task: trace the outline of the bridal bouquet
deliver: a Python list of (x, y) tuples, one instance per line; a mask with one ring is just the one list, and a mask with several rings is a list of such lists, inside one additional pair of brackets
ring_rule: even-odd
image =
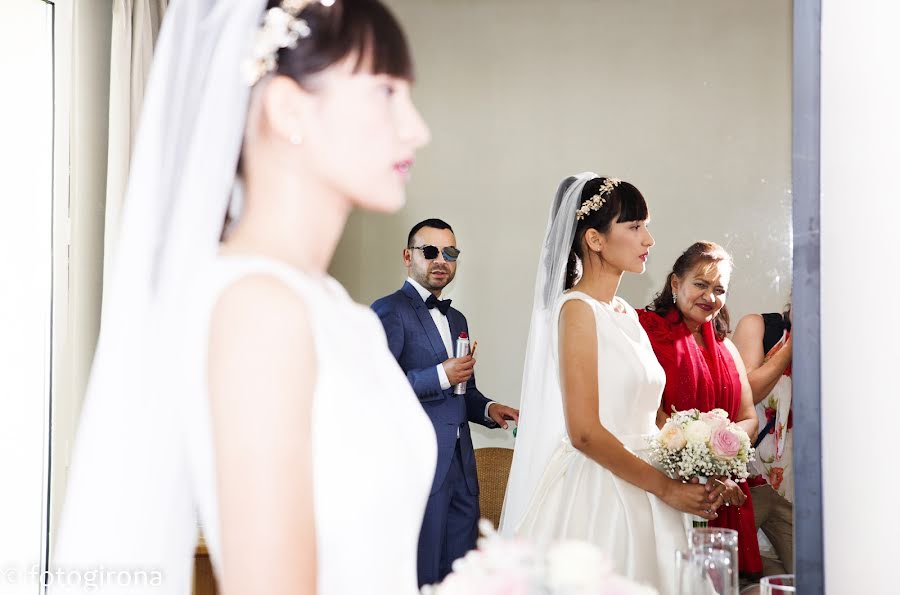
[(713, 476), (728, 476), (737, 481), (743, 481), (749, 476), (748, 465), (753, 459), (754, 450), (751, 445), (749, 437), (743, 429), (729, 420), (727, 413), (721, 408), (702, 413), (695, 409), (683, 411), (674, 411), (660, 432), (649, 439), (651, 460), (673, 478), (689, 479), (696, 476), (701, 478), (701, 483), (705, 483), (704, 479)]
[(641, 586), (615, 574), (609, 561), (599, 548), (586, 542), (574, 541), (557, 542), (544, 551), (529, 541), (503, 538), (498, 535), (489, 521), (482, 519), (479, 525), (483, 537), (479, 539), (478, 547), (453, 563), (453, 571), (438, 585), (422, 587), (421, 595), (658, 595), (656, 590)]

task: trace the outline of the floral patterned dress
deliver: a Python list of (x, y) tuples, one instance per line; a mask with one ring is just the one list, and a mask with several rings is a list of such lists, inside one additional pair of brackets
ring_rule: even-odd
[[(751, 471), (754, 475), (749, 480), (750, 486), (769, 484), (776, 492), (787, 500), (793, 503), (794, 487), (792, 463), (792, 390), (791, 368), (789, 365), (768, 396), (756, 405), (759, 422), (761, 441), (756, 448), (756, 459), (751, 465)], [(784, 331), (782, 338), (766, 355), (764, 362), (768, 360), (784, 346), (789, 336), (789, 331)]]

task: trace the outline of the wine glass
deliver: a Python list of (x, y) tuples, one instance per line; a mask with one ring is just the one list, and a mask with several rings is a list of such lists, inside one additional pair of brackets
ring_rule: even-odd
[(697, 546), (688, 551), (677, 551), (675, 563), (676, 574), (675, 579), (675, 595), (737, 595), (737, 591), (733, 586), (733, 577), (737, 574), (737, 570), (728, 551), (711, 547)]
[(726, 590), (715, 592), (722, 593), (737, 594), (739, 590), (738, 553), (738, 532), (732, 529), (713, 527), (706, 528), (693, 528), (689, 530), (689, 548), (692, 552), (698, 548), (711, 549), (727, 552), (729, 560), (728, 570), (725, 575), (729, 582)]

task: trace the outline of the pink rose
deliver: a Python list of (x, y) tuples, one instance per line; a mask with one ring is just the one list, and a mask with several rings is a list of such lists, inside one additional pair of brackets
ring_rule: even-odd
[(712, 433), (710, 440), (710, 446), (712, 451), (715, 456), (721, 459), (732, 459), (739, 453), (741, 445), (741, 440), (735, 433), (723, 428), (717, 428)]
[(713, 429), (724, 428), (729, 422), (727, 418), (712, 412), (705, 412), (700, 414), (699, 419), (703, 421)]

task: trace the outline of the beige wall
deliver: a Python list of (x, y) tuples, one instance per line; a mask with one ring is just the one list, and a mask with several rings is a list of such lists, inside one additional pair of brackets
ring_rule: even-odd
[(897, 377), (900, 325), (894, 305), (900, 289), (897, 267), (896, 225), (900, 218), (900, 202), (896, 174), (900, 156), (900, 39), (895, 28), (900, 19), (900, 5), (894, 0), (879, 0), (854, 3), (824, 0), (822, 10), (821, 264), (823, 525), (825, 545), (824, 569), (828, 594), (862, 593), (883, 594), (900, 592), (900, 581), (896, 569), (896, 542), (900, 527), (895, 510), (900, 481), (894, 456), (900, 405)]
[[(416, 101), (432, 129), (433, 141), (415, 163), (407, 207), (395, 216), (354, 214), (331, 270), (357, 300), (367, 303), (398, 288), (405, 276), (400, 257), (410, 225), (429, 216), (442, 217), (455, 227), (462, 252), (457, 279), (445, 292), (466, 315), (479, 347), (478, 380), (485, 395), (512, 404), (518, 403), (536, 265), (553, 192), (564, 175), (586, 170), (631, 180), (648, 198), (657, 243), (644, 276), (627, 275), (619, 293), (637, 307), (644, 305), (661, 286), (677, 255), (696, 239), (710, 239), (732, 250), (737, 265), (729, 302), (736, 316), (753, 311), (778, 311), (788, 296), (790, 281), (790, 164), (791, 4), (782, 0), (747, 2), (712, 0), (667, 1), (509, 1), (449, 2), (437, 0), (388, 0), (406, 27), (417, 62)], [(509, 434), (477, 430), (476, 445), (513, 444)]]

